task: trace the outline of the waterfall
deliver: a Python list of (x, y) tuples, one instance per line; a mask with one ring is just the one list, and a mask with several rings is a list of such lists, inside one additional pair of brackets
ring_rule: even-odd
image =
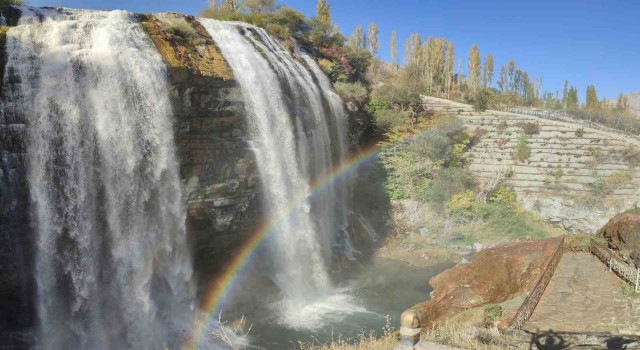
[(185, 236), (185, 210), (182, 198), (172, 128), (172, 114), (165, 68), (160, 56), (132, 14), (120, 11), (105, 12), (72, 10), (47, 19), (28, 16), (29, 25), (22, 25), (9, 30), (7, 38), (8, 61), (2, 113), (6, 118), (21, 117), (28, 123), (28, 178), (37, 243), (36, 276), (40, 325), (40, 349), (150, 349), (179, 348), (181, 327), (188, 327), (194, 307), (191, 259)]
[(264, 191), (264, 205), (272, 220), (278, 221), (269, 240), (274, 264), (272, 277), (284, 295), (280, 310), (286, 322), (296, 323), (295, 317), (311, 303), (330, 294), (332, 290), (328, 270), (333, 248), (346, 238), (340, 236), (340, 228), (343, 227), (346, 191), (342, 183), (330, 183), (326, 186), (313, 186), (315, 182), (345, 158), (346, 151), (345, 134), (345, 116), (340, 99), (331, 89), (331, 85), (312, 59), (300, 52), (296, 59), (262, 29), (249, 24), (200, 19), (229, 63), (244, 95), (247, 115), (246, 119), (254, 142), (257, 162)]

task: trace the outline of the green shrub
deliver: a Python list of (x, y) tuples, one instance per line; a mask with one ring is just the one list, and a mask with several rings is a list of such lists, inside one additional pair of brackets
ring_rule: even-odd
[[(486, 130), (479, 127), (475, 127), (477, 128), (470, 134), (471, 138), (470, 142), (470, 146), (473, 146), (478, 144), (481, 142), (482, 138), (487, 132)], [(484, 146), (487, 147), (486, 143)]]
[(501, 186), (492, 192), (489, 198), (490, 202), (506, 206), (507, 207), (516, 209), (517, 205), (517, 196), (516, 192), (512, 189), (504, 186)]
[(524, 162), (530, 157), (531, 153), (530, 148), (528, 144), (528, 139), (527, 134), (523, 133), (518, 136), (516, 147), (513, 156), (514, 159), (520, 162)]
[(337, 81), (334, 85), (335, 90), (342, 98), (344, 102), (348, 103), (350, 102), (359, 105), (363, 104), (367, 98), (368, 94), (367, 88), (360, 82), (350, 83)]
[(590, 190), (593, 195), (598, 196), (604, 196), (608, 195), (615, 190), (620, 188), (632, 181), (634, 177), (634, 173), (631, 171), (617, 171), (607, 177), (600, 178), (594, 183), (590, 184)]
[(467, 190), (473, 190), (476, 185), (473, 177), (465, 168), (446, 168), (435, 171), (434, 178), (430, 183), (424, 195), (423, 200), (429, 203), (431, 207), (440, 212), (444, 211), (446, 203), (448, 203), (454, 195)]
[(449, 200), (445, 205), (445, 207), (450, 214), (458, 216), (466, 216), (468, 217), (473, 216), (473, 210), (477, 203), (476, 197), (475, 193), (471, 190), (468, 189), (463, 191), (452, 196)]
[(529, 122), (525, 123), (523, 122), (518, 124), (518, 126), (522, 128), (525, 134), (529, 136), (535, 135), (540, 133), (540, 127), (539, 123)]
[(552, 175), (555, 180), (555, 181), (559, 181), (564, 175), (564, 171), (563, 170), (559, 165), (556, 170), (552, 173)]
[(492, 95), (490, 91), (483, 89), (484, 90), (479, 90), (475, 95), (473, 103), (474, 110), (481, 112), (482, 112), (486, 111), (489, 107)]
[(378, 127), (384, 130), (392, 129), (407, 124), (406, 122), (411, 116), (409, 112), (398, 111), (394, 110), (386, 110), (378, 110), (374, 115), (374, 119)]
[(582, 128), (578, 128), (575, 132), (576, 137), (580, 137), (580, 138), (584, 136), (584, 129)]
[(170, 26), (162, 30), (164, 33), (185, 39), (191, 39), (198, 38), (198, 33), (190, 24), (185, 21), (177, 19), (177, 20), (171, 22)]
[(410, 149), (415, 154), (420, 157), (427, 158), (437, 165), (447, 167), (455, 167), (463, 165), (465, 160), (464, 153), (471, 143), (472, 138), (458, 118), (453, 118), (448, 120), (436, 127), (416, 137), (411, 144)]
[(0, 8), (3, 8), (8, 6), (13, 5), (19, 6), (24, 4), (24, 1), (20, 0), (0, 0)]
[(526, 237), (541, 238), (548, 236), (547, 232), (543, 226), (539, 218), (528, 213), (519, 211), (499, 203), (485, 205), (480, 212), (484, 221), (485, 221), (496, 237), (502, 237), (510, 239), (517, 239)]
[(392, 108), (390, 100), (385, 99), (376, 89), (369, 95), (369, 100), (367, 104), (367, 111), (370, 113), (375, 114), (379, 111), (384, 110), (388, 110)]
[(628, 147), (621, 151), (620, 153), (622, 160), (626, 162), (632, 167), (637, 167), (640, 163), (640, 151), (636, 147), (628, 146)]
[(503, 315), (503, 310), (501, 306), (493, 304), (494, 305), (489, 305), (485, 306), (484, 310), (484, 314), (483, 325), (486, 326), (492, 326), (493, 324), (501, 319)]

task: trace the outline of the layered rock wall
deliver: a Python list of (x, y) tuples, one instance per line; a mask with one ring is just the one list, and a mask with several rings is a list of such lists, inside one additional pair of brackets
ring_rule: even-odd
[[(0, 107), (3, 111), (0, 115), (0, 329), (21, 328), (32, 323), (34, 318), (33, 299), (35, 287), (32, 276), (34, 247), (34, 241), (30, 230), (29, 211), (30, 198), (26, 180), (26, 124), (26, 116), (8, 106), (3, 85), (21, 83), (9, 72), (5, 77), (5, 66), (7, 61), (6, 46), (6, 34), (10, 27), (3, 25), (0, 29), (0, 81)], [(12, 7), (0, 10), (4, 25), (17, 25), (21, 13)]]
[[(558, 121), (531, 115), (496, 111), (477, 112), (469, 105), (428, 97), (424, 101), (427, 107), (436, 110), (447, 110), (460, 118), (471, 132), (481, 134), (480, 140), (467, 154), (469, 168), (481, 183), (488, 182), (501, 174), (509, 174), (507, 182), (517, 193), (521, 205), (569, 232), (580, 232), (593, 233), (605, 224), (609, 218), (631, 207), (640, 200), (640, 173), (638, 166), (640, 162), (640, 139), (601, 127), (591, 127), (578, 120)], [(530, 156), (518, 160), (514, 155), (522, 135), (526, 135), (526, 148)]]
[(256, 227), (258, 223), (260, 206), (258, 202), (259, 180), (253, 151), (246, 127), (242, 92), (236, 82), (230, 69), (209, 34), (194, 17), (170, 13), (139, 16), (141, 23), (167, 64), (170, 83), (173, 87), (172, 96), (175, 119), (175, 129), (183, 191), (188, 207), (187, 225), (190, 239), (194, 246), (196, 271), (205, 272), (201, 277), (214, 276), (216, 267), (221, 266)]
[[(244, 120), (244, 104), (242, 94), (230, 70), (210, 36), (193, 17), (174, 14), (139, 15), (138, 19), (167, 64), (175, 121), (174, 126), (183, 191), (187, 205), (187, 230), (192, 243), (196, 262), (196, 270), (207, 276), (215, 276), (217, 270), (257, 227), (260, 216), (258, 201), (259, 179)], [(22, 328), (33, 324), (35, 312), (33, 305), (35, 286), (33, 281), (34, 237), (31, 227), (27, 178), (27, 142), (28, 118), (19, 111), (11, 109), (6, 96), (3, 96), (3, 112), (0, 122), (0, 328), (7, 329), (11, 327)], [(5, 39), (9, 27), (0, 27), (0, 62), (3, 73), (6, 60)], [(20, 14), (13, 9), (4, 11), (5, 23), (16, 25)], [(12, 85), (20, 83), (9, 71), (3, 82), (8, 92)]]

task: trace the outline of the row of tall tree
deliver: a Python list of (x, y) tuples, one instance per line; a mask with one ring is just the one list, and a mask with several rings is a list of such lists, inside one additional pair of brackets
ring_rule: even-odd
[[(494, 56), (489, 52), (482, 61), (478, 46), (474, 43), (468, 53), (467, 75), (462, 73), (462, 63), (459, 59), (455, 73), (455, 50), (454, 43), (444, 38), (435, 38), (430, 36), (424, 41), (419, 33), (412, 33), (404, 42), (405, 61), (403, 66), (399, 65), (397, 32), (393, 30), (389, 44), (392, 68), (396, 72), (402, 69), (410, 69), (412, 78), (420, 81), (414, 86), (422, 86), (420, 93), (450, 96), (451, 92), (462, 93), (471, 98), (480, 90), (492, 89), (498, 96), (505, 96), (507, 103), (534, 105), (543, 105), (550, 108), (577, 109), (583, 107), (587, 110), (593, 111), (604, 110), (623, 112), (629, 111), (629, 103), (622, 93), (615, 102), (598, 98), (594, 84), (587, 86), (584, 106), (580, 106), (577, 88), (565, 82), (561, 98), (549, 92), (540, 93), (542, 79), (530, 77), (528, 73), (517, 66), (513, 58), (501, 66), (494, 87)], [(208, 8), (203, 11), (204, 16), (222, 19), (232, 19), (251, 20), (257, 17), (284, 13), (274, 21), (292, 28), (284, 34), (294, 34), (296, 28), (304, 28), (313, 42), (320, 45), (326, 45), (328, 40), (333, 45), (345, 45), (354, 50), (367, 51), (373, 58), (380, 52), (379, 27), (374, 22), (365, 27), (358, 25), (348, 40), (341, 35), (332, 21), (330, 7), (326, 0), (317, 0), (316, 15), (312, 20), (305, 20), (302, 15), (291, 9), (279, 6), (275, 0), (210, 0)], [(238, 18), (239, 13), (248, 17)]]

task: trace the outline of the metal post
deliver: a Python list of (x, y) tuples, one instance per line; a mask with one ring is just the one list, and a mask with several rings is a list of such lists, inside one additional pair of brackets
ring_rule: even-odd
[(609, 262), (609, 270), (611, 273), (612, 269), (612, 260), (610, 257)]
[(635, 293), (638, 293), (639, 289), (640, 275), (640, 268), (638, 268), (637, 271), (636, 275), (635, 288)]
[(420, 331), (421, 333), (419, 311), (415, 309), (407, 309), (401, 314), (400, 343), (393, 350), (414, 350), (414, 346), (419, 342), (420, 338)]

